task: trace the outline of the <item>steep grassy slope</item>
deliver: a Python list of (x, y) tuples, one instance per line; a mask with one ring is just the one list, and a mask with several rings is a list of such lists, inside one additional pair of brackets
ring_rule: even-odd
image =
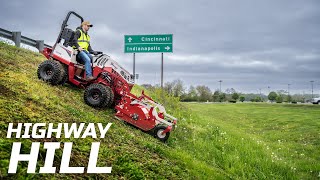
[[(51, 86), (37, 79), (36, 72), (37, 67), (44, 59), (43, 55), (0, 43), (0, 178), (9, 178), (16, 179), (20, 177), (41, 179), (43, 177), (70, 178), (68, 179), (89, 177), (94, 179), (101, 178), (119, 179), (120, 178), (141, 179), (145, 178), (149, 179), (182, 178), (197, 176), (196, 174), (191, 174), (183, 162), (177, 159), (173, 159), (166, 155), (170, 153), (170, 147), (158, 141), (149, 135), (120, 121), (113, 118), (114, 110), (96, 110), (86, 105), (83, 101), (83, 90), (77, 88), (70, 85), (58, 86)], [(71, 166), (87, 166), (88, 158), (90, 152), (91, 142), (97, 141), (101, 142), (98, 164), (100, 166), (112, 166), (112, 174), (56, 174), (52, 175), (44, 174), (26, 174), (27, 164), (26, 162), (19, 163), (17, 174), (7, 174), (11, 150), (12, 142), (22, 142), (22, 152), (28, 153), (30, 150), (30, 145), (32, 141), (39, 142), (49, 141), (68, 142), (73, 142), (73, 149), (72, 153)], [(30, 123), (45, 122), (62, 123), (85, 122), (102, 123), (105, 125), (110, 122), (113, 123), (105, 138), (95, 140), (91, 138), (81, 139), (22, 139), (7, 139), (6, 134), (8, 126), (10, 122), (15, 123)], [(36, 173), (39, 172), (39, 167), (43, 166), (46, 151), (41, 146)], [(59, 167), (62, 153), (62, 148), (56, 152), (54, 165)]]
[[(319, 122), (320, 106), (286, 105), (254, 104), (196, 104), (180, 104), (179, 99), (163, 93), (160, 89), (149, 90), (145, 92), (165, 106), (168, 112), (178, 118), (178, 127), (171, 136), (166, 144), (160, 142), (148, 134), (120, 121), (113, 118), (114, 111), (110, 109), (102, 110), (93, 109), (85, 104), (83, 100), (83, 90), (68, 84), (61, 86), (51, 86), (37, 79), (36, 73), (37, 67), (44, 59), (42, 55), (0, 43), (0, 179), (39, 179), (43, 178), (82, 179), (315, 179), (320, 177), (319, 154), (320, 126)], [(74, 142), (70, 166), (87, 166), (91, 142), (101, 141), (98, 166), (112, 166), (112, 174), (27, 174), (27, 162), (19, 163), (17, 174), (7, 174), (12, 142), (22, 142), (22, 153), (29, 153), (31, 143), (39, 141)], [(47, 139), (6, 139), (7, 127), (11, 123), (34, 123), (38, 122), (69, 123), (113, 123), (105, 139), (94, 139), (90, 138), (80, 139), (59, 139), (55, 138)], [(46, 152), (41, 145), (36, 172), (43, 166)], [(56, 152), (54, 164), (59, 171), (63, 144)], [(139, 95), (143, 89), (136, 85), (132, 92)]]

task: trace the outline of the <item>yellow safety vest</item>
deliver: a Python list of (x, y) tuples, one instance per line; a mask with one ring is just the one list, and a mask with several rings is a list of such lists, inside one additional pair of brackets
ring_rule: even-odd
[[(81, 34), (79, 38), (78, 39), (78, 43), (81, 48), (88, 51), (88, 49), (90, 42), (90, 37), (87, 33), (87, 36), (81, 29), (77, 29), (79, 30)], [(75, 45), (74, 48), (76, 48)]]

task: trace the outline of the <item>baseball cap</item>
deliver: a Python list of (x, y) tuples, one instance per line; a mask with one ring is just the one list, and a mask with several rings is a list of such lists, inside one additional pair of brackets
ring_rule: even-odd
[(93, 25), (88, 21), (83, 21), (81, 25), (84, 26), (84, 25), (88, 25), (89, 27), (93, 27)]

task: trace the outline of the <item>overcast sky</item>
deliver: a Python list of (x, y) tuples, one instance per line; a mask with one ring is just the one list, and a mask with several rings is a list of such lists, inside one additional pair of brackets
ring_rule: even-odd
[[(48, 45), (53, 45), (59, 32), (61, 24), (68, 12), (72, 10), (78, 13), (91, 22), (94, 26), (89, 32), (93, 49), (102, 51), (110, 55), (132, 73), (132, 54), (124, 54), (124, 35), (133, 34), (173, 34), (173, 53), (164, 53), (164, 82), (181, 79), (187, 88), (191, 85), (208, 85), (212, 91), (219, 88), (219, 80), (222, 80), (222, 90), (233, 87), (236, 91), (257, 93), (261, 89), (262, 93), (267, 93), (269, 85), (271, 90), (287, 90), (289, 83), (291, 92), (300, 93), (311, 93), (311, 80), (314, 80), (314, 92), (319, 94), (320, 88), (320, 0), (314, 0), (199, 0), (195, 1), (187, 0), (124, 0), (110, 1), (54, 0), (50, 1), (38, 0), (2, 0), (0, 8), (0, 27), (12, 31), (22, 31), (22, 35), (35, 39), (44, 40)], [(140, 74), (138, 83), (160, 84), (161, 53), (137, 53), (136, 58), (136, 73)]]

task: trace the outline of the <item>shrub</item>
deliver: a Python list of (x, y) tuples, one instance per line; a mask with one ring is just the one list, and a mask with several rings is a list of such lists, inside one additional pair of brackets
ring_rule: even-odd
[(240, 96), (240, 101), (243, 102), (244, 102), (245, 98), (244, 96)]
[(232, 99), (228, 101), (231, 103), (236, 103), (236, 100)]
[(282, 96), (277, 96), (276, 99), (277, 104), (278, 103), (282, 103), (283, 101), (283, 100)]

